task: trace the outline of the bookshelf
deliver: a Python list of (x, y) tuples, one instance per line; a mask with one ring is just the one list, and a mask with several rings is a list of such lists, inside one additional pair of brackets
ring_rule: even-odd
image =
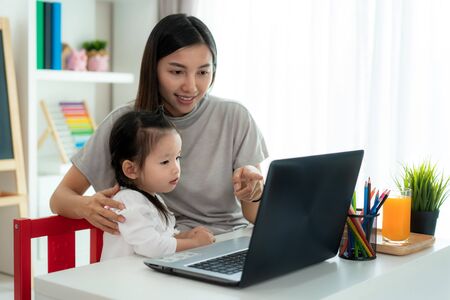
[(70, 166), (60, 163), (56, 145), (49, 139), (38, 150), (38, 139), (48, 126), (39, 104), (43, 99), (48, 103), (56, 103), (60, 101), (86, 101), (95, 122), (99, 124), (112, 109), (133, 99), (137, 90), (140, 62), (148, 35), (157, 20), (158, 0), (58, 0), (61, 4), (61, 31), (62, 41), (79, 50), (83, 42), (88, 40), (103, 39), (108, 41), (108, 51), (110, 55), (110, 72), (98, 72), (37, 69), (36, 55), (37, 51), (36, 0), (27, 0), (28, 16), (28, 68), (27, 75), (28, 99), (20, 103), (26, 108), (25, 143), (26, 161), (28, 179), (31, 217), (42, 217), (44, 211), (49, 214), (48, 201), (59, 180), (50, 185), (42, 184), (51, 176), (53, 183), (59, 176), (60, 180)]
[[(28, 0), (28, 87), (27, 120), (27, 160), (31, 216), (41, 217), (44, 210), (49, 214), (48, 199), (56, 186), (56, 183), (50, 186), (41, 184), (50, 176), (54, 179), (63, 176), (71, 164), (62, 164), (59, 160), (55, 144), (50, 138), (38, 149), (38, 139), (47, 126), (44, 114), (40, 108), (39, 104), (43, 99), (48, 103), (55, 103), (61, 101), (86, 101), (97, 124), (116, 106), (133, 98), (137, 87), (136, 79), (138, 74), (141, 57), (147, 35), (156, 19), (157, 1), (135, 0), (128, 1), (116, 0), (58, 0), (61, 4), (62, 41), (67, 43), (73, 48), (79, 49), (84, 41), (98, 38), (108, 40), (108, 50), (110, 54), (110, 72), (102, 72), (54, 70), (37, 69), (36, 58), (37, 47), (36, 30), (36, 0)], [(136, 34), (130, 35), (127, 29), (129, 22), (139, 17), (149, 19), (149, 23), (144, 22), (139, 32), (134, 28), (128, 28)], [(127, 46), (139, 45), (127, 54)]]
[[(108, 41), (108, 51), (110, 55), (110, 72), (76, 71), (37, 69), (36, 56), (37, 49), (36, 40), (36, 0), (28, 0), (28, 85), (26, 150), (31, 217), (41, 217), (49, 214), (48, 200), (62, 177), (70, 167), (70, 163), (64, 164), (60, 162), (56, 144), (49, 139), (38, 149), (38, 139), (48, 126), (39, 104), (43, 99), (48, 103), (56, 103), (60, 101), (86, 101), (91, 113), (97, 124), (114, 108), (133, 99), (137, 90), (137, 82), (142, 54), (149, 33), (157, 20), (158, 0), (58, 0), (61, 4), (62, 41), (79, 50), (85, 40), (103, 39)], [(91, 189), (88, 193), (94, 193)]]
[[(112, 44), (113, 40), (120, 43), (120, 38), (116, 41), (113, 30), (114, 26), (113, 22), (115, 5), (123, 6), (122, 1), (68, 0), (61, 0), (61, 30), (62, 41), (67, 43), (73, 48), (80, 49), (84, 41), (99, 38), (106, 39), (111, 44), (108, 48), (111, 57), (110, 72), (101, 72), (54, 70), (43, 70), (37, 68), (36, 10), (37, 5), (35, 0), (28, 0), (28, 15), (29, 19), (28, 30), (28, 91), (29, 95), (28, 108), (28, 138), (27, 159), (30, 200), (30, 217), (40, 217), (50, 214), (48, 200), (62, 177), (71, 165), (61, 163), (57, 150), (57, 146), (52, 139), (48, 139), (38, 148), (39, 137), (47, 128), (45, 116), (40, 108), (39, 103), (43, 100), (49, 103), (56, 103), (60, 101), (80, 101), (85, 100), (92, 111), (98, 122), (113, 108), (112, 101), (114, 94), (113, 90), (115, 85), (133, 85), (136, 69), (118, 68), (113, 63), (115, 48)], [(98, 26), (107, 27), (107, 31), (99, 32)], [(132, 1), (136, 4), (144, 1)]]

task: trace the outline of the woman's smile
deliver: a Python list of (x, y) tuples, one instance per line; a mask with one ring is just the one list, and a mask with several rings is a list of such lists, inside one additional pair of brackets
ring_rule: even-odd
[(176, 94), (174, 95), (176, 96), (178, 101), (182, 104), (187, 105), (191, 105), (194, 101), (196, 97), (197, 96), (184, 96)]

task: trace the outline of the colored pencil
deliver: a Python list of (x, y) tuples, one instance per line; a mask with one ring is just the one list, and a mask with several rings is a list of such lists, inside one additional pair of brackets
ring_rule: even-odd
[(365, 237), (359, 232), (358, 227), (354, 224), (356, 223), (352, 221), (351, 218), (347, 218), (347, 223), (349, 227), (352, 231), (356, 238), (360, 240), (363, 248), (367, 253), (370, 256), (368, 257), (372, 257), (374, 255), (373, 250)]
[(356, 191), (354, 191), (352, 198), (352, 206), (355, 211), (356, 209)]
[[(375, 255), (375, 253), (371, 246), (369, 241), (366, 238), (366, 236), (361, 224), (356, 218), (351, 218), (349, 217), (348, 216), (347, 221), (351, 220), (350, 221), (354, 227), (352, 228), (355, 229), (358, 233), (358, 235), (361, 240), (366, 247), (371, 250), (372, 255)], [(350, 208), (348, 213), (350, 214), (348, 215), (355, 215), (355, 212)]]
[(367, 207), (366, 214), (369, 214), (370, 213), (371, 199), (371, 180), (369, 176), (368, 181), (368, 187), (367, 185), (368, 190), (368, 194)]
[(380, 200), (380, 202), (376, 209), (375, 214), (379, 214), (378, 213), (384, 203), (388, 197), (390, 192), (390, 190), (388, 190), (384, 196), (384, 198)]

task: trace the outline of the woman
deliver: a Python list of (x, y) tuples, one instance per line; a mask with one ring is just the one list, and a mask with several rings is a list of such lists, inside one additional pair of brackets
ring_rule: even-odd
[[(137, 97), (134, 103), (120, 107), (108, 115), (82, 150), (72, 158), (73, 165), (67, 173), (51, 197), (50, 204), (53, 212), (71, 218), (85, 218), (93, 225), (107, 232), (118, 234), (117, 222), (125, 222), (124, 216), (118, 216), (106, 207), (122, 209), (124, 205), (110, 199), (119, 189), (115, 184), (115, 180), (109, 154), (108, 143), (112, 125), (120, 116), (131, 110), (156, 110), (159, 105), (164, 105), (165, 111), (180, 133), (183, 143), (181, 166), (184, 174), (174, 191), (161, 195), (169, 208), (176, 216), (178, 229), (182, 231), (203, 225), (216, 234), (229, 231), (246, 225), (247, 221), (254, 222), (263, 188), (263, 178), (260, 171), (260, 164), (268, 155), (264, 139), (248, 111), (239, 103), (210, 96), (208, 92), (214, 80), (216, 69), (217, 53), (214, 39), (208, 28), (197, 18), (180, 14), (166, 16), (153, 28), (146, 45), (142, 60)], [(97, 192), (92, 196), (81, 196), (91, 184)]]

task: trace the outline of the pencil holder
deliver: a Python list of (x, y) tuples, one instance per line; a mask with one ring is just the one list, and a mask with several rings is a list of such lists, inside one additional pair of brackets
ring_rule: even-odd
[(376, 259), (377, 233), (377, 218), (380, 214), (372, 215), (371, 214), (365, 215), (356, 213), (358, 214), (348, 214), (342, 238), (339, 252), (339, 256), (345, 259), (363, 261)]

